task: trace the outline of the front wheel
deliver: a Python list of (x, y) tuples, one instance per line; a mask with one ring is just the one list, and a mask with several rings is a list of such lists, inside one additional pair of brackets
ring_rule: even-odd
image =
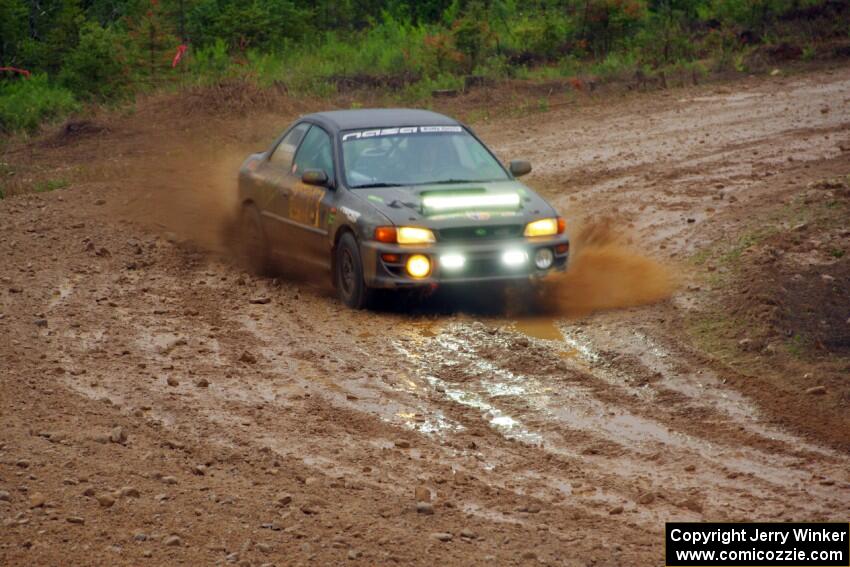
[(348, 306), (354, 309), (361, 309), (367, 306), (372, 296), (372, 291), (365, 284), (363, 273), (363, 267), (357, 241), (351, 233), (346, 233), (341, 237), (337, 246), (334, 267), (336, 288), (339, 299)]

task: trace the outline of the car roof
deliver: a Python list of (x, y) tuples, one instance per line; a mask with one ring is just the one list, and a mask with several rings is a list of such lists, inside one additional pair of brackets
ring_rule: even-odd
[(376, 109), (363, 109), (330, 111), (315, 113), (303, 116), (302, 120), (312, 120), (334, 131), (371, 128), (383, 128), (407, 126), (426, 126), (459, 125), (458, 121), (444, 115), (430, 111), (418, 109), (392, 108), (380, 108)]

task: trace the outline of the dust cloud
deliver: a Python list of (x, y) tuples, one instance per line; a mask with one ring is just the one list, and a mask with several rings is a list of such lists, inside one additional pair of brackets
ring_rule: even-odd
[(610, 218), (583, 224), (571, 237), (571, 260), (567, 271), (544, 280), (539, 297), (544, 310), (570, 317), (579, 317), (595, 311), (630, 307), (654, 303), (670, 297), (677, 287), (677, 277), (673, 269), (648, 256), (634, 246), (621, 229), (622, 225)]
[(214, 147), (207, 143), (183, 144), (165, 155), (147, 156), (135, 160), (123, 173), (123, 178), (139, 188), (123, 206), (122, 216), (147, 225), (180, 241), (189, 241), (211, 252), (226, 253), (230, 247), (228, 227), (232, 224), (237, 202), (237, 171), (248, 152), (241, 148)]

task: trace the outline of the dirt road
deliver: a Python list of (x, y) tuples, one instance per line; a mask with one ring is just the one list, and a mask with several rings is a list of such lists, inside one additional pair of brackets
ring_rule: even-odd
[[(292, 117), (263, 115), (237, 122), (181, 120), (177, 126), (152, 123), (144, 113), (110, 123), (110, 131), (59, 146), (30, 144), (11, 157), (80, 168), (70, 189), (0, 200), (0, 479), (0, 564), (436, 564), (662, 565), (664, 521), (846, 520), (850, 504), (850, 461), (845, 417), (824, 418), (834, 432), (781, 423), (770, 392), (743, 387), (736, 371), (699, 351), (682, 329), (703, 300), (702, 281), (686, 258), (736, 232), (762, 208), (827, 174), (850, 174), (850, 157), (839, 146), (850, 143), (850, 69), (787, 78), (752, 79), (733, 87), (704, 87), (565, 105), (543, 114), (494, 120), (476, 130), (503, 158), (528, 157), (536, 167), (529, 183), (553, 201), (574, 228), (608, 215), (637, 246), (680, 270), (684, 284), (672, 299), (656, 305), (584, 316), (515, 318), (482, 301), (460, 312), (452, 300), (428, 303), (410, 314), (392, 305), (379, 312), (350, 312), (319, 286), (253, 277), (215, 253), (218, 228), (231, 203), (229, 170), (245, 151), (261, 146)], [(617, 270), (600, 274), (609, 286)]]

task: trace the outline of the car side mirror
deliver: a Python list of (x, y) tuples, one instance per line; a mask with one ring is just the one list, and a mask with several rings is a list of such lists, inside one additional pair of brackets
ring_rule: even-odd
[(514, 177), (520, 177), (529, 173), (532, 171), (532, 166), (528, 161), (522, 160), (514, 160), (510, 162), (509, 170)]
[(327, 187), (330, 187), (330, 181), (326, 171), (315, 169), (311, 169), (305, 171), (302, 175), (302, 182), (308, 185)]

